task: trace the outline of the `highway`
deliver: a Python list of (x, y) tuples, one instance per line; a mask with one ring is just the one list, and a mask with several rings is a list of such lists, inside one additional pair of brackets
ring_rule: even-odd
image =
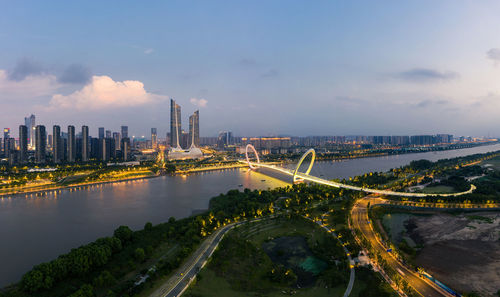
[(358, 200), (351, 211), (351, 218), (353, 227), (361, 232), (365, 238), (369, 241), (370, 245), (381, 255), (388, 265), (400, 274), (408, 283), (412, 287), (422, 296), (428, 297), (441, 296), (450, 296), (449, 294), (430, 282), (418, 276), (418, 273), (410, 270), (400, 262), (389, 252), (386, 249), (377, 238), (376, 234), (371, 225), (367, 210), (368, 203), (371, 203), (371, 205), (384, 203), (384, 199), (378, 198), (374, 196), (367, 196)]
[(196, 275), (204, 266), (210, 256), (211, 256), (226, 233), (233, 228), (243, 223), (243, 222), (226, 225), (221, 228), (204, 241), (191, 257), (176, 271), (174, 276), (170, 277), (168, 281), (161, 286), (150, 295), (152, 297), (176, 297), (181, 295), (187, 288)]

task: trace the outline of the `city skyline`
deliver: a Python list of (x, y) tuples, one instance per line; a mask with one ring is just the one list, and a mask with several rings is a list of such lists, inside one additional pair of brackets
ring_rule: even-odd
[[(169, 126), (158, 124), (168, 120), (165, 116), (171, 96), (189, 112), (199, 109), (203, 113), (204, 125), (202, 136), (212, 136), (223, 130), (230, 130), (239, 135), (370, 135), (430, 134), (442, 131), (456, 135), (498, 136), (496, 129), (500, 122), (495, 112), (500, 106), (500, 88), (497, 82), (500, 72), (500, 43), (493, 38), (500, 21), (495, 13), (500, 4), (493, 1), (483, 3), (444, 1), (437, 3), (429, 1), (397, 3), (383, 7), (372, 2), (350, 3), (319, 2), (313, 5), (287, 2), (230, 4), (219, 2), (198, 5), (195, 10), (187, 3), (162, 3), (125, 7), (118, 12), (111, 3), (102, 3), (96, 11), (93, 2), (83, 4), (61, 3), (56, 11), (34, 0), (30, 5), (11, 2), (6, 4), (1, 14), (0, 40), (4, 46), (0, 62), (0, 109), (9, 111), (0, 121), (0, 127), (9, 127), (31, 113), (37, 115), (37, 122), (49, 126), (48, 119), (64, 128), (68, 125), (115, 128), (117, 118), (125, 119), (135, 135), (149, 135), (149, 127), (158, 127), (158, 135), (164, 135)], [(85, 15), (94, 12), (96, 16), (90, 24)]]

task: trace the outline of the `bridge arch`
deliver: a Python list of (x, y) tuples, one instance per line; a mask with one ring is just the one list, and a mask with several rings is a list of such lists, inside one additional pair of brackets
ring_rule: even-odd
[(314, 149), (312, 148), (311, 148), (303, 154), (298, 163), (293, 173), (293, 183), (297, 182), (298, 179), (297, 176), (298, 171), (302, 163), (309, 154), (312, 154), (312, 158), (309, 164), (308, 168), (304, 174), (308, 175), (310, 172), (313, 166), (315, 160), (316, 154)]
[(259, 155), (255, 148), (252, 144), (247, 144), (245, 151), (246, 160), (248, 165), (250, 169), (254, 170), (258, 168), (258, 167), (253, 166), (250, 161), (248, 154), (249, 148), (253, 151), (256, 157), (258, 165), (259, 163), (260, 165), (260, 160)]

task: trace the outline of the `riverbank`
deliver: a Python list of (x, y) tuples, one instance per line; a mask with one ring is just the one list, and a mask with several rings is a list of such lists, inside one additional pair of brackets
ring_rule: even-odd
[(48, 186), (48, 188), (28, 190), (23, 192), (22, 188), (12, 192), (2, 193), (0, 195), (0, 199), (8, 198), (12, 198), (16, 196), (20, 196), (25, 195), (25, 197), (31, 197), (35, 194), (35, 197), (40, 197), (45, 195), (49, 193), (55, 193), (59, 192), (63, 190), (68, 190), (71, 192), (77, 190), (85, 189), (100, 185), (107, 184), (111, 184), (125, 182), (129, 182), (133, 181), (149, 179), (161, 176), (159, 175), (146, 175), (142, 176), (127, 178), (122, 178), (114, 180), (100, 181), (82, 183), (71, 185), (60, 185)]

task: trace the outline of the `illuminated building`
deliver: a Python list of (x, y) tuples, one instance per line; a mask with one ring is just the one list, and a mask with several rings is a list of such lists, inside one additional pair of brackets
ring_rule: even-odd
[(30, 149), (34, 149), (35, 147), (35, 126), (36, 128), (35, 121), (35, 115), (32, 114), (28, 117), (26, 117), (24, 118), (25, 122), (25, 126), (26, 126), (28, 131), (27, 135), (28, 143), (28, 148)]
[(35, 135), (35, 159), (36, 163), (43, 163), (45, 162), (46, 152), (46, 144), (47, 136), (45, 126), (41, 125), (37, 125), (39, 126), (36, 126)]
[(199, 121), (199, 110), (196, 110), (189, 118), (189, 145), (190, 147), (194, 146), (199, 147), (200, 143)]
[(177, 104), (176, 104), (175, 100), (171, 99), (170, 102), (170, 146), (173, 148), (177, 149), (181, 149), (180, 142), (181, 122), (181, 107)]
[(117, 150), (121, 150), (121, 136), (119, 132), (115, 132), (114, 131), (112, 139), (113, 138), (115, 143), (115, 147)]
[(158, 142), (157, 137), (157, 129), (155, 128), (151, 128), (151, 145), (152, 149), (156, 149), (157, 147)]
[(28, 142), (28, 133), (29, 131), (27, 126), (25, 125), (20, 125), (19, 128), (19, 162), (24, 164), (27, 160)]
[(89, 130), (88, 126), (84, 126), (86, 125), (82, 126), (82, 160), (83, 162), (87, 162), (89, 159)]
[(58, 164), (61, 160), (63, 155), (63, 145), (64, 145), (61, 137), (60, 126), (54, 124), (53, 129), (52, 139), (53, 145), (52, 144), (53, 162)]
[(76, 144), (75, 131), (75, 127), (69, 124), (68, 129), (67, 149), (67, 158), (68, 162), (75, 162), (76, 160)]

